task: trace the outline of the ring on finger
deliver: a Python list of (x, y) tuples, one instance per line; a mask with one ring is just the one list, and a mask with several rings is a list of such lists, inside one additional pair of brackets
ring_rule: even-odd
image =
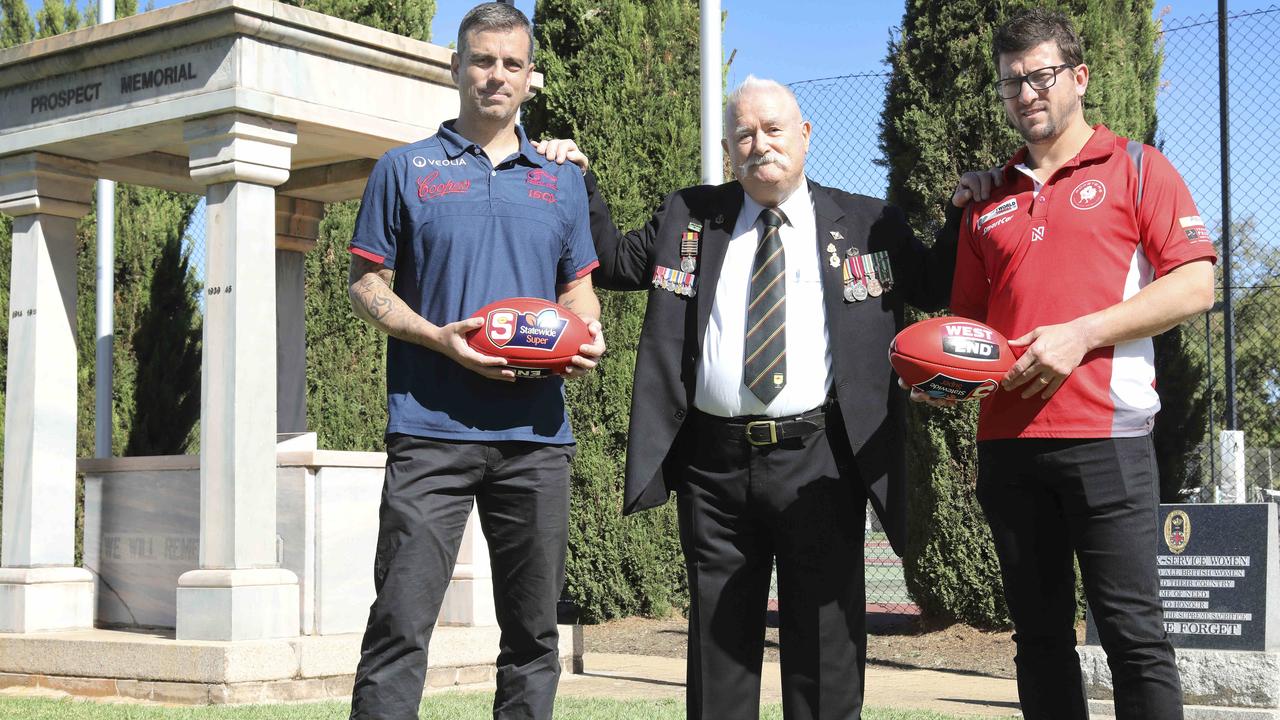
[(1039, 376), (1038, 381), (1042, 384), (1047, 385), (1051, 383), (1050, 379), (1044, 376)]

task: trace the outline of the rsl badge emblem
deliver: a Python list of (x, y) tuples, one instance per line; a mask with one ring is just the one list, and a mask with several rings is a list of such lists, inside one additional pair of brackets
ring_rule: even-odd
[(1189, 516), (1183, 510), (1173, 510), (1166, 516), (1163, 528), (1163, 534), (1165, 542), (1170, 551), (1176, 554), (1180, 554), (1187, 548), (1191, 533), (1191, 524)]

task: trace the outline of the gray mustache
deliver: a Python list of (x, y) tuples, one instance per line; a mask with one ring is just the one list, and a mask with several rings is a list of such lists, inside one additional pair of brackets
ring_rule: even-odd
[(777, 164), (781, 169), (786, 170), (790, 167), (787, 159), (779, 153), (773, 151), (769, 151), (762, 155), (750, 158), (739, 166), (740, 173), (745, 174), (753, 168), (771, 164)]

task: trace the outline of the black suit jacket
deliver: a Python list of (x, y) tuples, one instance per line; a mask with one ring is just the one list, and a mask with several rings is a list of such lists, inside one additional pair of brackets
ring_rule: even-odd
[[(898, 388), (888, 360), (888, 345), (903, 323), (904, 301), (922, 310), (937, 310), (949, 302), (960, 213), (953, 209), (936, 245), (928, 249), (914, 237), (901, 210), (881, 200), (831, 189), (809, 181), (815, 216), (833, 368), (833, 386), (866, 492), (894, 549), (901, 554), (905, 546), (905, 463), (903, 439), (906, 393)], [(649, 290), (648, 304), (638, 348), (627, 450), (624, 515), (666, 503), (686, 463), (688, 437), (680, 434), (693, 403), (697, 365), (725, 253), (743, 203), (743, 190), (739, 182), (687, 188), (670, 194), (644, 227), (624, 233), (617, 229), (590, 173), (586, 174), (592, 232), (600, 262), (592, 277), (597, 286), (613, 290)], [(844, 301), (842, 270), (827, 263), (831, 242), (842, 260), (851, 246), (864, 253), (888, 250), (895, 280), (894, 288), (880, 297), (852, 303)], [(691, 298), (651, 287), (654, 267), (680, 268), (680, 239), (691, 221), (702, 224), (696, 296)]]

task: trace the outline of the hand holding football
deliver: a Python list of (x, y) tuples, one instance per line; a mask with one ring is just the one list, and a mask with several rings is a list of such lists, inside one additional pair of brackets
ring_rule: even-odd
[(959, 317), (948, 316), (928, 319), (905, 327), (890, 344), (890, 364), (906, 384), (934, 398), (954, 400), (969, 400), (984, 397), (995, 390), (1016, 359), (1006, 339), (993, 329), (979, 322)]
[(482, 308), (471, 316), (484, 319), (484, 324), (467, 336), (468, 345), (479, 353), (507, 359), (506, 368), (514, 371), (517, 378), (537, 378), (565, 372), (581, 345), (594, 342), (586, 324), (570, 310), (558, 304), (539, 298), (517, 297), (497, 301)]

